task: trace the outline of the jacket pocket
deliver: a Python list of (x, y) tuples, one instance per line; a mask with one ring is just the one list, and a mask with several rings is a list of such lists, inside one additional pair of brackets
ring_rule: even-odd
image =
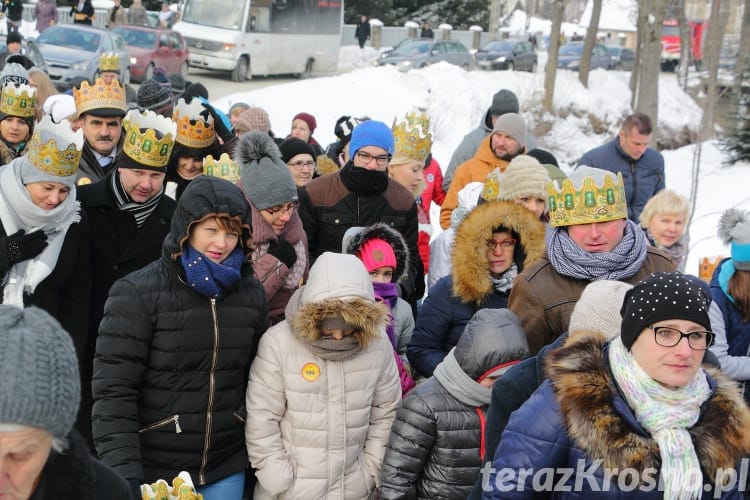
[(242, 415), (241, 415), (239, 411), (234, 411), (233, 413), (233, 417), (237, 420), (243, 424), (246, 422), (246, 418)]
[(182, 430), (179, 424), (179, 415), (175, 414), (148, 425), (140, 429), (138, 433), (143, 433), (148, 432), (162, 428), (173, 423), (175, 427), (175, 433), (180, 434)]
[(403, 228), (406, 224), (406, 217), (398, 215), (380, 215), (380, 222), (384, 223), (395, 229)]
[(354, 215), (347, 213), (336, 213), (329, 212), (321, 214), (321, 222), (325, 224), (336, 226), (343, 226), (350, 227), (354, 222)]

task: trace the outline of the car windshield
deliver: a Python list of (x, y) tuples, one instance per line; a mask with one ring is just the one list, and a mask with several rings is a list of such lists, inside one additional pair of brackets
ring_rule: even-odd
[(397, 56), (408, 57), (413, 56), (417, 56), (428, 53), (432, 44), (431, 42), (426, 42), (419, 41), (413, 42), (406, 43), (396, 48), (390, 55)]
[(37, 39), (37, 43), (42, 43), (52, 45), (81, 49), (90, 52), (96, 52), (100, 44), (101, 34), (92, 32), (74, 29), (68, 29), (59, 27), (45, 29)]
[(113, 30), (123, 37), (127, 45), (147, 49), (154, 47), (156, 40), (156, 33), (150, 31), (136, 30), (118, 27)]
[(611, 56), (617, 56), (619, 55), (621, 51), (621, 47), (607, 47), (608, 54)]
[[(244, 3), (236, 0), (187, 0), (184, 7), (182, 18), (183, 21), (189, 22), (201, 25), (210, 26), (233, 30), (238, 30), (242, 29)], [(272, 3), (268, 1), (268, 6)]]
[(567, 44), (560, 47), (559, 54), (564, 55), (581, 55), (583, 47), (583, 44)]
[(512, 50), (516, 42), (506, 41), (496, 41), (489, 43), (480, 49), (480, 51), (489, 52), (507, 52)]

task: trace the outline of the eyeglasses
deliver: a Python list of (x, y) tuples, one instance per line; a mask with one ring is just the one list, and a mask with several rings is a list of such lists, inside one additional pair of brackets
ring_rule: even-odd
[(387, 166), (392, 157), (391, 155), (387, 155), (375, 156), (363, 151), (358, 151), (355, 156), (358, 162), (361, 166), (365, 166), (369, 165), (372, 160), (375, 160), (377, 165), (381, 167)]
[(499, 246), (503, 249), (509, 249), (514, 247), (516, 243), (516, 239), (510, 238), (512, 239), (507, 239), (500, 241), (491, 240), (487, 240), (486, 245), (489, 250), (495, 251)]
[(306, 167), (310, 169), (314, 169), (316, 166), (316, 162), (314, 161), (305, 161), (299, 160), (301, 161), (291, 162), (287, 163), (287, 165), (298, 171), (302, 170), (303, 167)]
[(652, 326), (647, 327), (654, 332), (656, 344), (665, 347), (675, 347), (683, 338), (687, 338), (689, 347), (694, 350), (707, 350), (713, 343), (715, 334), (708, 331), (699, 331), (684, 333), (679, 330), (670, 327), (662, 326)]
[(287, 214), (292, 215), (297, 211), (299, 204), (298, 202), (292, 202), (285, 205), (280, 205), (264, 209), (269, 215), (283, 214)]

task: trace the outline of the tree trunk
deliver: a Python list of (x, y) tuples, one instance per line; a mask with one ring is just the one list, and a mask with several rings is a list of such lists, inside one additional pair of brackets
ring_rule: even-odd
[(658, 86), (661, 50), (661, 36), (666, 4), (665, 0), (651, 0), (649, 1), (639, 2), (639, 38), (641, 42), (638, 58), (640, 62), (640, 69), (638, 73), (633, 108), (633, 112), (641, 112), (649, 115), (654, 124), (658, 124)]
[(593, 0), (592, 12), (584, 44), (581, 62), (579, 69), (579, 81), (588, 89), (588, 78), (591, 65), (591, 59), (598, 30), (602, 6), (602, 0)]
[(718, 64), (725, 27), (728, 17), (728, 12), (726, 6), (722, 7), (722, 2), (714, 1), (711, 6), (711, 10), (703, 60), (707, 62), (708, 74), (706, 88), (706, 94), (699, 138), (702, 142), (716, 137), (714, 129), (716, 105), (718, 94), (717, 78), (718, 74)]
[(550, 35), (550, 44), (548, 50), (548, 59), (545, 72), (544, 85), (545, 91), (543, 103), (544, 108), (548, 113), (553, 113), (554, 107), (554, 91), (558, 58), (558, 54), (560, 43), (560, 32), (565, 6), (565, 0), (555, 0), (553, 6), (553, 16)]
[(744, 9), (741, 27), (739, 45), (738, 49), (733, 81), (733, 93), (738, 97), (741, 92), (741, 84), (742, 80), (750, 71), (750, 0), (745, 0), (744, 5)]
[(680, 62), (677, 69), (678, 73), (678, 81), (682, 83), (682, 89), (687, 90), (687, 78), (692, 57), (691, 52), (690, 29), (685, 13), (685, 9), (684, 0), (675, 0), (673, 6), (675, 18), (678, 21), (680, 33)]
[(634, 47), (635, 57), (630, 77), (629, 85), (631, 92), (631, 109), (635, 107), (640, 71), (641, 73), (641, 56), (643, 52), (643, 41), (646, 30), (644, 26), (647, 24), (646, 6), (640, 4), (638, 8), (637, 21), (636, 25), (637, 29), (636, 34), (635, 49)]

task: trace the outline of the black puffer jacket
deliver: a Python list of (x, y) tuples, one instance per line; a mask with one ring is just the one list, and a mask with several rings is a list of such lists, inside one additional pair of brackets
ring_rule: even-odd
[[(465, 499), (470, 492), (478, 475), (481, 462), (484, 415), (492, 389), (481, 387), (470, 387), (497, 369), (511, 366), (529, 355), (525, 335), (516, 316), (507, 309), (482, 309), (475, 314), (452, 353), (463, 375), (453, 373), (448, 381), (438, 375), (431, 377), (411, 391), (398, 411), (391, 430), (383, 465), (381, 499)], [(468, 394), (486, 396), (486, 403), (480, 406), (466, 403)]]
[(198, 485), (208, 484), (245, 469), (248, 463), (244, 442), (244, 407), (247, 371), (256, 351), (258, 339), (265, 328), (267, 309), (264, 291), (247, 263), (242, 270), (243, 278), (216, 299), (210, 299), (190, 289), (185, 282), (179, 255), (186, 240), (189, 225), (212, 213), (240, 216), (245, 225), (241, 241), (250, 242), (250, 209), (241, 191), (230, 183), (213, 177), (201, 176), (192, 182), (179, 201), (169, 233), (165, 240), (161, 259), (119, 280), (112, 286), (100, 328), (94, 363), (93, 391), (95, 400), (92, 419), (95, 445), (102, 460), (126, 478), (150, 482), (160, 478), (173, 478), (182, 470), (187, 470)]

